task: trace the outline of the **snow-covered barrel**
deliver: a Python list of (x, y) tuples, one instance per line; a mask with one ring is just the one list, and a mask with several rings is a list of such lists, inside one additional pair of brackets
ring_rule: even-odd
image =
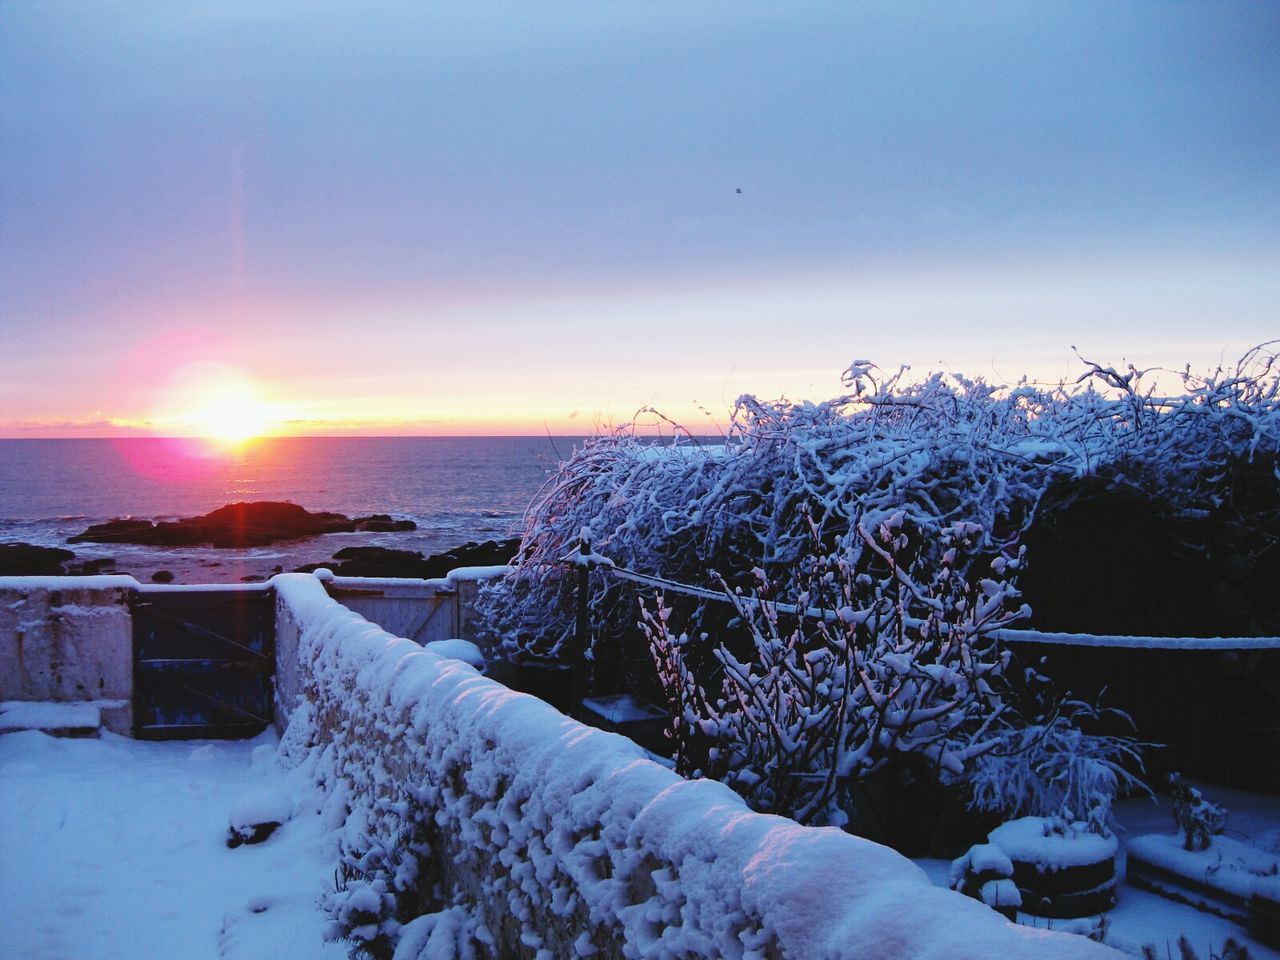
[(1020, 893), (1022, 912), (1053, 918), (1072, 918), (1093, 915), (1110, 910), (1117, 901), (1115, 864), (1118, 842), (1113, 834), (1104, 835), (1091, 831), (1085, 823), (1066, 823), (1055, 818), (1025, 817), (1005, 824), (990, 833), (989, 842), (1000, 848), (1012, 862), (1012, 878)]

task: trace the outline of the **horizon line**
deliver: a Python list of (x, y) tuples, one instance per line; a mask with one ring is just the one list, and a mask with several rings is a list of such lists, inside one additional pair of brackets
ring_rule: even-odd
[[(434, 434), (271, 434), (249, 439), (229, 446), (249, 446), (263, 441), (305, 439), (523, 439), (547, 438), (566, 439), (608, 436), (613, 432), (592, 431), (588, 432), (562, 433), (539, 432), (519, 433)], [(43, 441), (48, 440), (82, 440), (175, 441), (209, 443), (210, 437), (195, 435), (148, 435), (117, 434), (113, 435), (58, 435), (54, 436), (0, 435), (0, 441), (17, 440)], [(634, 431), (646, 436), (666, 435), (672, 433), (699, 438), (722, 436), (714, 433), (700, 434), (685, 430), (673, 431), (669, 429), (661, 433), (654, 429)]]

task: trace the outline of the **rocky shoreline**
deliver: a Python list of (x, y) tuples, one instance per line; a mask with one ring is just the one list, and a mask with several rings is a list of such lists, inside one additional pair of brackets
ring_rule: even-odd
[[(244, 552), (281, 542), (291, 542), (292, 570), (305, 573), (323, 566), (344, 577), (438, 578), (459, 567), (500, 565), (511, 561), (519, 548), (519, 539), (474, 541), (426, 555), (420, 551), (372, 545), (345, 546), (333, 552), (326, 561), (298, 563), (316, 556), (319, 551), (299, 550), (298, 545), (325, 534), (380, 534), (416, 531), (415, 522), (380, 514), (351, 518), (335, 513), (312, 513), (293, 503), (259, 502), (231, 504), (200, 517), (158, 522), (126, 518), (93, 525), (66, 540), (73, 544), (119, 544), (128, 558), (96, 555), (84, 557), (69, 549), (18, 542), (0, 543), (0, 576), (76, 576), (129, 573), (139, 579), (163, 583), (179, 580), (187, 583), (260, 581), (285, 570), (284, 558), (249, 560)], [(195, 559), (181, 550), (184, 546), (206, 553), (210, 547), (226, 561)], [(139, 547), (156, 547), (155, 555), (141, 561)]]

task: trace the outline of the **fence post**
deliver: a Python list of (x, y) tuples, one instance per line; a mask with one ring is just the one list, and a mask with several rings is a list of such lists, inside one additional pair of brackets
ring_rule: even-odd
[(577, 559), (577, 602), (575, 640), (575, 648), (571, 670), (570, 715), (580, 716), (585, 682), (586, 657), (589, 641), (589, 580), (591, 548), (590, 541), (584, 529), (579, 539), (579, 555)]

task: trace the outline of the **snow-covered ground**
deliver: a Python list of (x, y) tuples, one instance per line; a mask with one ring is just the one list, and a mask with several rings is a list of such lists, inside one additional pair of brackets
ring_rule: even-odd
[[(294, 802), (308, 795), (309, 784), (294, 780), (278, 765), (273, 734), (247, 742), (138, 742), (104, 733), (101, 739), (64, 740), (33, 731), (0, 735), (0, 957), (28, 960), (149, 960), (155, 958), (250, 960), (345, 960), (345, 946), (322, 941), (325, 918), (316, 903), (331, 882), (334, 856), (315, 810)], [(292, 804), (299, 812), (264, 843), (227, 848), (229, 817), (247, 802), (265, 802)]]
[[(333, 884), (334, 834), (317, 816), (312, 786), (301, 775), (280, 769), (271, 733), (248, 742), (143, 743), (103, 733), (101, 740), (59, 740), (34, 731), (0, 736), (0, 957), (30, 960), (93, 960), (162, 958), (248, 960), (344, 960), (345, 946), (322, 940), (326, 918), (316, 902)], [(1232, 923), (1123, 884), (1118, 905), (1108, 916), (1107, 943), (1136, 955), (1144, 942), (1177, 956), (1176, 938), (1184, 934), (1205, 958), (1230, 936), (1248, 946), (1251, 960), (1280, 960), (1280, 953), (1257, 944)], [(282, 806), (295, 813), (266, 843), (227, 848), (228, 823), (249, 808)], [(1236, 829), (1252, 835), (1276, 829), (1278, 799), (1231, 793), (1221, 798), (1235, 811)], [(1173, 829), (1166, 810), (1148, 801), (1122, 804), (1119, 814), (1130, 832)], [(946, 886), (948, 861), (920, 861), (936, 884)], [(1084, 929), (1091, 921), (1039, 921), (1058, 930)]]

